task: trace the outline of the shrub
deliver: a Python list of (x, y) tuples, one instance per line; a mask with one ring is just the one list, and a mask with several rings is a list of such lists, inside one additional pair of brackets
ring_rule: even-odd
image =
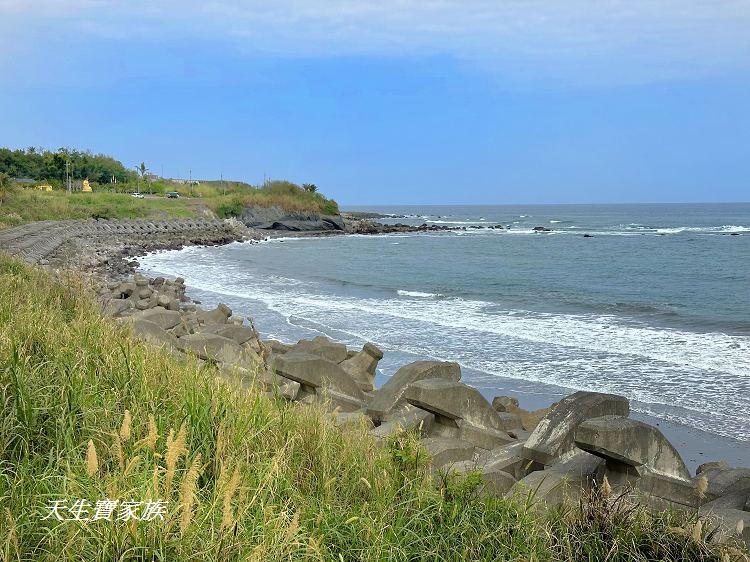
[(223, 203), (217, 207), (216, 211), (217, 215), (221, 218), (226, 218), (239, 217), (242, 213), (244, 209), (243, 201), (236, 199), (230, 201)]

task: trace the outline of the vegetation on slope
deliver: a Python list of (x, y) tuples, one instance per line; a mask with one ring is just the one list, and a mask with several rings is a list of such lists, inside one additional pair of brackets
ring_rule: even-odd
[(238, 191), (231, 195), (217, 200), (213, 203), (214, 209), (220, 217), (226, 218), (240, 215), (243, 208), (252, 206), (273, 207), (278, 207), (287, 211), (319, 213), (329, 215), (335, 215), (339, 213), (338, 205), (333, 199), (328, 199), (316, 191), (298, 185), (291, 182), (281, 180), (268, 182), (265, 186), (259, 189)]
[[(0, 560), (79, 560), (535, 560), (724, 560), (722, 553), (705, 542), (705, 531), (670, 515), (654, 517), (641, 510), (622, 509), (607, 498), (547, 515), (522, 502), (477, 496), (476, 477), (443, 479), (437, 487), (425, 471), (424, 456), (413, 438), (402, 434), (381, 448), (361, 428), (338, 430), (321, 410), (272, 399), (227, 377), (219, 379), (212, 365), (181, 361), (167, 353), (129, 338), (127, 328), (100, 316), (98, 306), (75, 278), (62, 284), (45, 273), (0, 255)], [(48, 517), (50, 501), (101, 500), (168, 500), (165, 519), (117, 521), (118, 509), (109, 521), (60, 521)], [(91, 518), (94, 506), (80, 516)]]
[[(121, 162), (107, 155), (62, 149), (55, 152), (39, 149), (12, 150), (0, 147), (0, 228), (37, 220), (51, 220), (97, 218), (164, 218), (196, 216), (211, 212), (222, 218), (239, 217), (244, 207), (255, 206), (276, 207), (292, 212), (339, 214), (336, 202), (320, 194), (314, 184), (299, 185), (283, 180), (268, 181), (262, 187), (235, 181), (174, 181), (152, 176), (145, 164), (141, 164), (138, 172), (126, 169)], [(69, 170), (75, 187), (84, 179), (89, 179), (94, 193), (66, 192), (66, 179)], [(55, 190), (49, 193), (35, 189), (36, 184), (50, 184)], [(16, 184), (15, 177), (36, 180), (30, 184)], [(133, 199), (129, 194), (135, 192), (147, 194), (145, 199)], [(178, 192), (180, 199), (165, 199), (167, 192)]]

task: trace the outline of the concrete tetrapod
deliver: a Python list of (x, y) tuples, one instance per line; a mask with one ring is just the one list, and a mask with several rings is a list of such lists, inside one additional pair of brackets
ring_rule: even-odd
[(576, 430), (580, 424), (588, 419), (609, 415), (614, 415), (626, 417), (629, 415), (629, 404), (627, 399), (616, 395), (579, 391), (561, 400), (554, 409), (547, 414), (539, 423), (527, 440), (524, 447), (524, 456), (529, 459), (545, 465), (550, 465), (565, 459), (575, 454), (577, 450), (574, 440)]
[(636, 420), (617, 416), (605, 416), (588, 420), (580, 424), (575, 433), (575, 443), (579, 448), (606, 459), (612, 459), (640, 469), (644, 467), (656, 474), (680, 480), (690, 480), (690, 474), (678, 452), (657, 428)]

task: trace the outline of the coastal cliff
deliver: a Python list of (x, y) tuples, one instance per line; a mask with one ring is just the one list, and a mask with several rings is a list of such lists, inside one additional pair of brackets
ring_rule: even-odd
[(267, 207), (251, 206), (253, 207), (245, 207), (239, 217), (242, 222), (249, 227), (264, 230), (297, 231), (342, 231), (346, 228), (341, 215), (333, 215), (311, 212), (298, 212), (285, 210), (277, 206)]

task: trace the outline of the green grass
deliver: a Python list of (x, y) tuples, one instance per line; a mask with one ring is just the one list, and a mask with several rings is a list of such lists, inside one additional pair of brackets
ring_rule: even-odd
[[(93, 193), (68, 192), (57, 190), (51, 193), (19, 188), (15, 189), (0, 203), (0, 228), (14, 226), (31, 221), (100, 218), (114, 219), (141, 218), (157, 219), (194, 217), (212, 213), (221, 218), (238, 217), (245, 206), (275, 206), (291, 211), (338, 214), (337, 203), (317, 193), (311, 193), (290, 182), (274, 181), (264, 188), (256, 189), (246, 184), (230, 182), (223, 186), (217, 182), (201, 184), (193, 187), (157, 182), (153, 185), (154, 196), (143, 199), (134, 198), (127, 193), (116, 193), (100, 190)], [(177, 191), (183, 196), (178, 199), (169, 199), (162, 196), (169, 191)], [(138, 189), (138, 185), (126, 186), (118, 184), (120, 190), (133, 191)]]
[(165, 199), (137, 199), (127, 194), (113, 193), (68, 193), (59, 191), (50, 193), (33, 190), (16, 190), (0, 207), (0, 228), (14, 226), (31, 221), (100, 218), (115, 219), (138, 218), (183, 218), (193, 216), (194, 212), (190, 205), (183, 200)]
[[(478, 497), (475, 478), (449, 478), (437, 488), (424, 469), (424, 455), (413, 438), (402, 434), (381, 448), (368, 438), (364, 427), (340, 431), (320, 409), (277, 401), (226, 378), (218, 379), (213, 366), (181, 361), (162, 351), (130, 339), (126, 328), (101, 317), (96, 303), (74, 277), (62, 283), (0, 253), (0, 560), (423, 560), (671, 560), (721, 560), (719, 550), (689, 536), (690, 523), (668, 514), (655, 518), (642, 510), (622, 509), (606, 499), (548, 514), (530, 507), (529, 502)], [(131, 523), (43, 521), (50, 499), (168, 499), (167, 520)], [(166, 490), (170, 451), (179, 451), (170, 492)], [(184, 450), (167, 444), (169, 434), (177, 441), (181, 426), (185, 436)], [(180, 504), (194, 493), (196, 501), (188, 512)], [(86, 457), (92, 442), (98, 461)], [(127, 410), (133, 421), (123, 428)]]

